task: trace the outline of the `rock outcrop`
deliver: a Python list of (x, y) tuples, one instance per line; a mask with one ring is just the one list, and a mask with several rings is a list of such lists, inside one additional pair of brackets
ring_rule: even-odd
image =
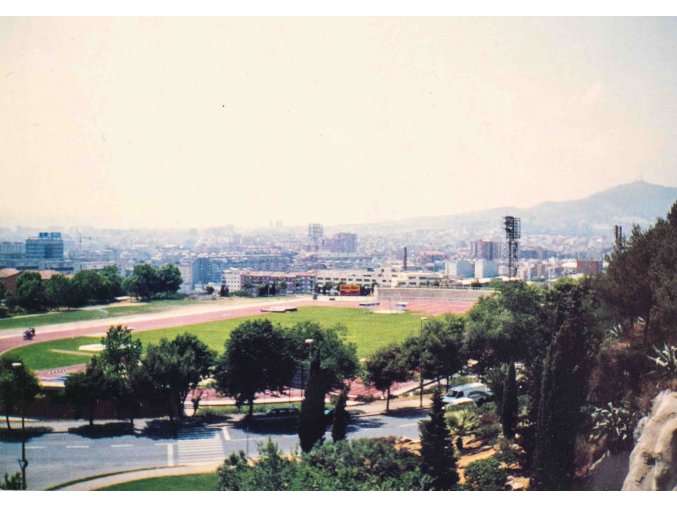
[(664, 491), (677, 491), (677, 392), (669, 391), (664, 391), (655, 398), (651, 413), (640, 422), (641, 435), (630, 457), (629, 471), (623, 485), (623, 490)]

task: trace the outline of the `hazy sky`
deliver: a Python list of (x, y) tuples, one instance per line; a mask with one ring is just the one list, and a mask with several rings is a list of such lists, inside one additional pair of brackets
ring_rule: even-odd
[(677, 187), (677, 18), (0, 18), (0, 225), (89, 225), (118, 227), (255, 226), (281, 219), (287, 225), (356, 223), (469, 211), (504, 205), (530, 206), (543, 201), (579, 198), (614, 185), (639, 179)]

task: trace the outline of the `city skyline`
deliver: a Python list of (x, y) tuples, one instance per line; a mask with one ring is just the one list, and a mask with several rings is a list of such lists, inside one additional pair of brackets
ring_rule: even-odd
[(530, 207), (546, 201), (580, 199), (615, 185), (641, 180), (677, 188), (677, 171), (668, 166), (675, 153), (669, 141), (677, 132), (675, 67), (670, 65), (677, 41), (675, 18), (0, 18), (0, 110), (9, 125), (1, 143), (0, 177), (11, 189), (0, 202), (0, 227), (62, 225), (127, 228), (211, 227), (225, 224), (261, 228), (272, 220), (299, 227), (311, 221), (335, 225), (454, 214), (503, 206)]

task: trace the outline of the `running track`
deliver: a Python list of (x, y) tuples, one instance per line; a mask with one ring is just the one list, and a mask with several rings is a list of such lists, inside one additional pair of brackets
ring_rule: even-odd
[[(273, 306), (281, 306), (296, 307), (309, 306), (355, 308), (361, 308), (358, 301), (319, 301), (318, 300), (295, 300), (288, 302), (270, 302), (244, 308), (232, 309), (225, 307), (218, 310), (210, 310), (203, 313), (164, 317), (160, 315), (155, 319), (130, 321), (124, 316), (119, 317), (119, 324), (127, 325), (136, 332), (225, 320), (256, 315), (261, 315), (261, 309)], [(14, 348), (32, 343), (49, 341), (79, 336), (96, 335), (103, 335), (109, 330), (110, 323), (97, 325), (94, 320), (92, 325), (85, 325), (81, 322), (73, 324), (72, 328), (62, 329), (55, 331), (43, 331), (38, 327), (36, 331), (36, 336), (32, 342), (27, 342), (22, 339), (23, 330), (17, 330), (17, 334), (0, 339), (0, 354)], [(473, 306), (475, 302), (463, 301), (411, 301), (407, 307), (408, 311), (434, 316), (444, 313), (463, 313)], [(387, 305), (382, 303), (381, 309), (387, 309)]]

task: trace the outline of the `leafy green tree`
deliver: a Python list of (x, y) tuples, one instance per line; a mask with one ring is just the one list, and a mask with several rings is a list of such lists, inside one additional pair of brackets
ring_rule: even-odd
[(347, 396), (346, 390), (342, 390), (337, 400), (334, 410), (332, 425), (332, 440), (335, 442), (346, 439), (348, 423), (348, 415), (346, 410)]
[(161, 282), (154, 267), (148, 264), (141, 264), (134, 267), (132, 275), (124, 279), (123, 284), (123, 289), (142, 300), (149, 300), (161, 289)]
[(235, 397), (238, 406), (247, 403), (249, 407), (249, 415), (253, 415), (253, 404), (257, 393), (270, 390), (280, 392), (288, 385), (300, 360), (303, 348), (292, 335), (279, 326), (274, 326), (268, 319), (246, 321), (232, 331), (226, 345), (225, 354), (219, 359), (215, 375), (217, 388), (222, 392)]
[(172, 421), (174, 416), (180, 417), (184, 416), (184, 403), (191, 389), (196, 389), (201, 381), (207, 378), (215, 361), (215, 354), (202, 342), (195, 335), (185, 333), (176, 336), (171, 342), (163, 337), (158, 345), (149, 345), (145, 356), (142, 361), (143, 368), (156, 392), (160, 394), (167, 401), (168, 415)]
[(103, 289), (107, 300), (111, 300), (118, 296), (122, 295), (123, 292), (122, 287), (122, 278), (116, 265), (108, 265), (100, 270), (99, 274), (102, 281)]
[(39, 311), (44, 309), (46, 302), (43, 283), (40, 274), (34, 271), (25, 271), (20, 274), (17, 279), (16, 294), (16, 298), (18, 305), (29, 311)]
[(544, 340), (545, 320), (543, 293), (538, 290), (520, 282), (509, 282), (501, 285), (498, 293), (491, 297), (482, 299), (469, 311), (464, 345), (466, 355), (478, 362), (481, 368), (487, 368), (514, 361), (524, 361), (528, 362), (547, 346), (547, 336)]
[(3, 282), (1, 280), (0, 283), (0, 302), (6, 298), (8, 293), (8, 292)]
[(433, 478), (432, 486), (436, 490), (452, 490), (457, 483), (459, 478), (456, 468), (456, 461), (454, 447), (449, 429), (445, 421), (444, 405), (439, 390), (434, 390), (430, 419), (419, 422), (419, 428), (421, 440), (421, 470)]
[(343, 337), (346, 332), (344, 327), (324, 329), (318, 324), (311, 322), (302, 322), (293, 327), (290, 332), (300, 347), (307, 343), (311, 343), (311, 351), (310, 370), (305, 392), (305, 396), (301, 408), (299, 430), (300, 444), (303, 452), (307, 452), (318, 442), (322, 440), (324, 433), (324, 399), (331, 390), (344, 388), (345, 381), (354, 379), (360, 370), (355, 344), (345, 342)]
[(475, 461), (468, 465), (465, 471), (466, 484), (470, 489), (480, 491), (502, 491), (504, 489), (508, 474), (499, 461), (493, 457), (489, 459)]
[(517, 425), (518, 413), (518, 398), (516, 378), (515, 362), (510, 362), (502, 395), (503, 395), (501, 406), (501, 421), (504, 436), (509, 439), (514, 438)]
[(112, 299), (109, 288), (100, 273), (94, 270), (83, 270), (76, 273), (71, 282), (75, 289), (81, 293), (85, 303), (92, 302), (107, 302)]
[(224, 284), (222, 284), (219, 292), (219, 296), (222, 297), (228, 297), (229, 293), (228, 287)]
[(215, 291), (215, 289), (213, 286), (209, 285), (205, 287), (205, 291), (208, 295), (212, 295)]
[(106, 398), (108, 391), (108, 383), (104, 371), (96, 357), (93, 357), (85, 372), (77, 372), (68, 376), (65, 381), (65, 389), (66, 397), (72, 401), (79, 409), (84, 406), (87, 408), (90, 426), (94, 425), (94, 415), (96, 407), (99, 401)]
[(70, 281), (64, 276), (60, 274), (56, 274), (44, 282), (44, 290), (46, 303), (49, 308), (58, 308), (62, 306), (68, 306), (70, 302), (69, 293), (71, 289)]
[(156, 274), (158, 281), (157, 292), (174, 293), (178, 291), (183, 281), (178, 267), (172, 264), (165, 264), (158, 269)]
[(13, 412), (21, 402), (23, 396), (24, 403), (28, 404), (33, 400), (40, 391), (40, 386), (34, 373), (29, 369), (23, 366), (16, 368), (12, 364), (20, 361), (10, 355), (4, 355), (0, 357), (0, 403), (2, 404), (6, 419), (7, 428), (11, 429), (9, 418), (9, 414)]
[(119, 413), (124, 405), (129, 409), (130, 420), (133, 424), (136, 399), (134, 383), (139, 378), (142, 347), (140, 340), (133, 338), (130, 330), (124, 325), (111, 326), (102, 341), (104, 348), (99, 357), (99, 361), (106, 377), (110, 392), (114, 399)]
[(365, 381), (384, 393), (386, 398), (386, 412), (389, 412), (390, 390), (393, 384), (397, 382), (403, 382), (409, 379), (411, 375), (404, 358), (401, 347), (396, 344), (390, 344), (380, 349), (367, 359), (365, 366), (366, 372)]

